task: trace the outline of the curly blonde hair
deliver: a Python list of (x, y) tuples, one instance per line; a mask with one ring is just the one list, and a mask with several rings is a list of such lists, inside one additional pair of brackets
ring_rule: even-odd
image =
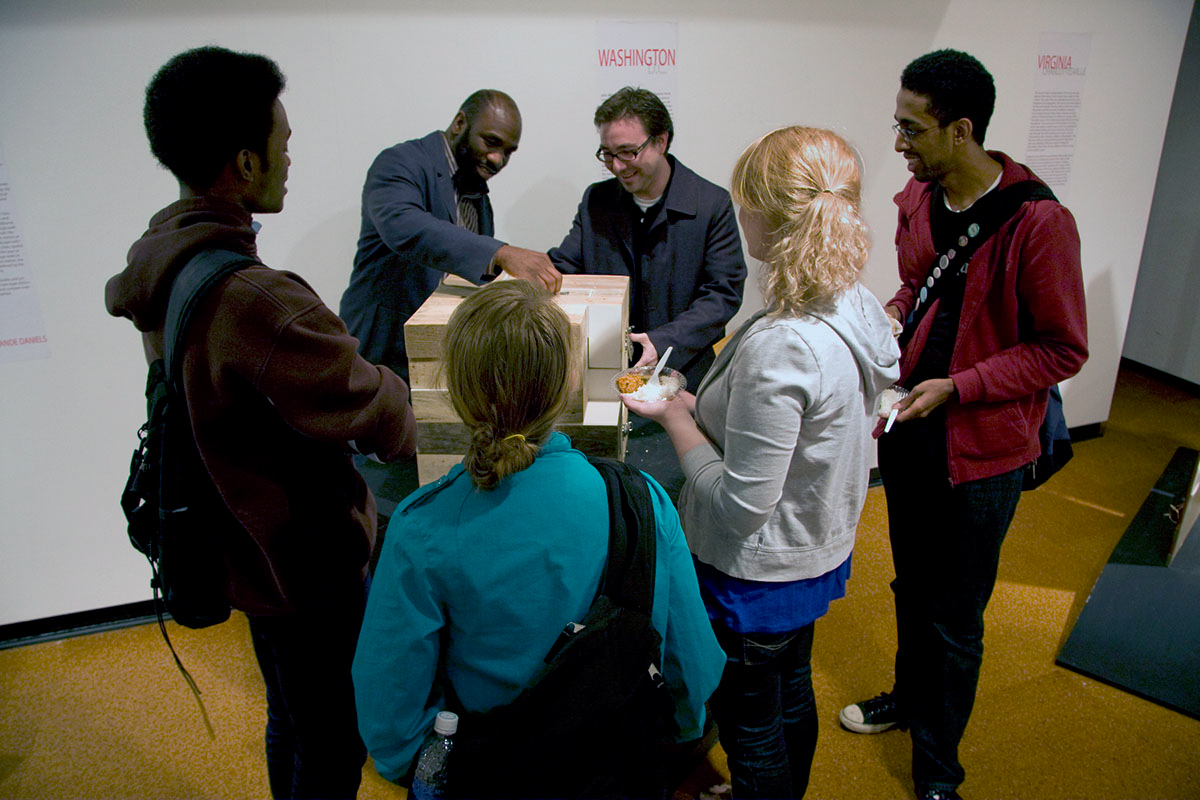
[(548, 291), (522, 280), (499, 281), (473, 293), (456, 308), (445, 329), (442, 370), (452, 405), (472, 434), (463, 464), (475, 485), (485, 490), (494, 488), (501, 480), (530, 466), (567, 405), (572, 377), (576, 368), (571, 353), (569, 320)]
[(809, 307), (826, 304), (854, 284), (866, 263), (869, 249), (868, 230), (859, 210), (861, 188), (859, 161), (853, 148), (840, 136), (827, 130), (792, 125), (768, 133), (749, 146), (737, 160), (731, 180), (731, 192), (735, 201), (747, 211), (762, 216), (770, 243), (760, 276), (760, 287), (769, 310), (794, 316)]

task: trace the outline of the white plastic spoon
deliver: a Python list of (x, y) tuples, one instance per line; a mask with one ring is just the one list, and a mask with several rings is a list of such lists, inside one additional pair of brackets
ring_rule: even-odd
[(667, 360), (673, 349), (673, 346), (669, 346), (658, 361), (655, 369), (647, 384), (657, 386), (659, 382), (659, 375), (666, 364)]

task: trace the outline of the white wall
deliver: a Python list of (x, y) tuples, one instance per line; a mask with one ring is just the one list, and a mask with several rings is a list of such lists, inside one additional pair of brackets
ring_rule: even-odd
[(883, 300), (895, 289), (892, 197), (908, 177), (889, 131), (899, 73), (908, 60), (937, 47), (954, 46), (976, 54), (997, 78), (999, 98), (988, 142), (1020, 159), (1026, 139), (1038, 35), (1045, 30), (1094, 34), (1070, 202), (1082, 230), (1093, 356), (1086, 369), (1065, 388), (1070, 425), (1106, 419), (1190, 5), (1189, 0), (955, 0), (896, 3), (885, 0), (586, 2), (553, 5), (532, 0), (505, 3), (361, 0), (258, 3), (8, 0), (0, 6), (0, 141), (52, 352), (50, 359), (0, 364), (4, 404), (0, 428), (0, 625), (147, 599), (147, 569), (127, 544), (117, 500), (144, 408), (141, 393), (146, 370), (131, 324), (104, 314), (101, 289), (154, 212), (177, 197), (176, 184), (149, 156), (140, 117), (143, 87), (162, 62), (182, 49), (208, 42), (266, 53), (279, 61), (290, 81), (284, 100), (294, 132), (287, 210), (264, 218), (259, 250), (268, 264), (300, 272), (335, 306), (348, 277), (357, 230), (359, 192), (366, 167), (382, 147), (445, 126), (464, 95), (483, 85), (505, 89), (518, 101), (526, 124), (519, 154), (492, 185), (499, 235), (515, 244), (544, 249), (560, 241), (585, 185), (594, 179), (595, 23), (599, 20), (677, 20), (679, 71), (674, 152), (698, 172), (722, 184), (744, 145), (773, 127), (793, 122), (835, 127), (860, 148), (866, 165), (865, 211), (877, 241), (865, 282)]
[(1127, 357), (1200, 385), (1200, 256), (1200, 162), (1195, 155), (1200, 137), (1200, 4), (1195, 5), (1178, 75), (1152, 204), (1123, 353)]

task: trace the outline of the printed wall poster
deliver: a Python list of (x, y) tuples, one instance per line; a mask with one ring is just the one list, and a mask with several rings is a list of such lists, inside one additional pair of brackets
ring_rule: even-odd
[(1065, 203), (1076, 144), (1082, 100), (1092, 39), (1092, 34), (1047, 33), (1040, 34), (1035, 65), (1035, 80), (1032, 111), (1026, 153), (1025, 162), (1055, 193)]
[(38, 301), (28, 267), (23, 242), (11, 203), (11, 187), (3, 154), (0, 151), (0, 363), (50, 357), (49, 346)]
[[(678, 24), (673, 22), (640, 21), (636, 22), (602, 21), (597, 23), (596, 67), (597, 71), (597, 106), (613, 93), (626, 86), (649, 89), (657, 94), (674, 118), (674, 100), (677, 88), (677, 52)], [(602, 180), (612, 176), (603, 165), (599, 165)]]

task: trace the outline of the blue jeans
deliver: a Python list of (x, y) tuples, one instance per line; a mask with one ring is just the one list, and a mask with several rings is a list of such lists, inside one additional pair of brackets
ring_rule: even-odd
[(950, 487), (946, 462), (944, 417), (936, 416), (899, 425), (879, 440), (879, 466), (887, 500), (890, 539), (896, 576), (891, 585), (895, 596), (898, 641), (895, 671), (895, 699), (909, 723), (913, 742), (913, 778), (918, 790), (954, 790), (966, 776), (958, 757), (958, 748), (973, 707), (983, 654), (984, 612), (996, 583), (1001, 547), (1021, 495), (1023, 469)]
[(355, 798), (367, 752), (359, 735), (351, 675), (351, 666), (365, 609), (366, 589), (364, 584), (355, 591), (343, 592), (319, 607), (277, 616), (250, 616), (249, 621), (252, 641), (266, 687), (267, 706), (266, 751), (270, 787), (273, 798)]
[(817, 740), (818, 723), (811, 677), (811, 658), (814, 624), (786, 633), (764, 634), (739, 634), (714, 621), (713, 626), (719, 643), (728, 656), (725, 670), (710, 703), (722, 745), (728, 757), (734, 798), (801, 798), (806, 791)]

